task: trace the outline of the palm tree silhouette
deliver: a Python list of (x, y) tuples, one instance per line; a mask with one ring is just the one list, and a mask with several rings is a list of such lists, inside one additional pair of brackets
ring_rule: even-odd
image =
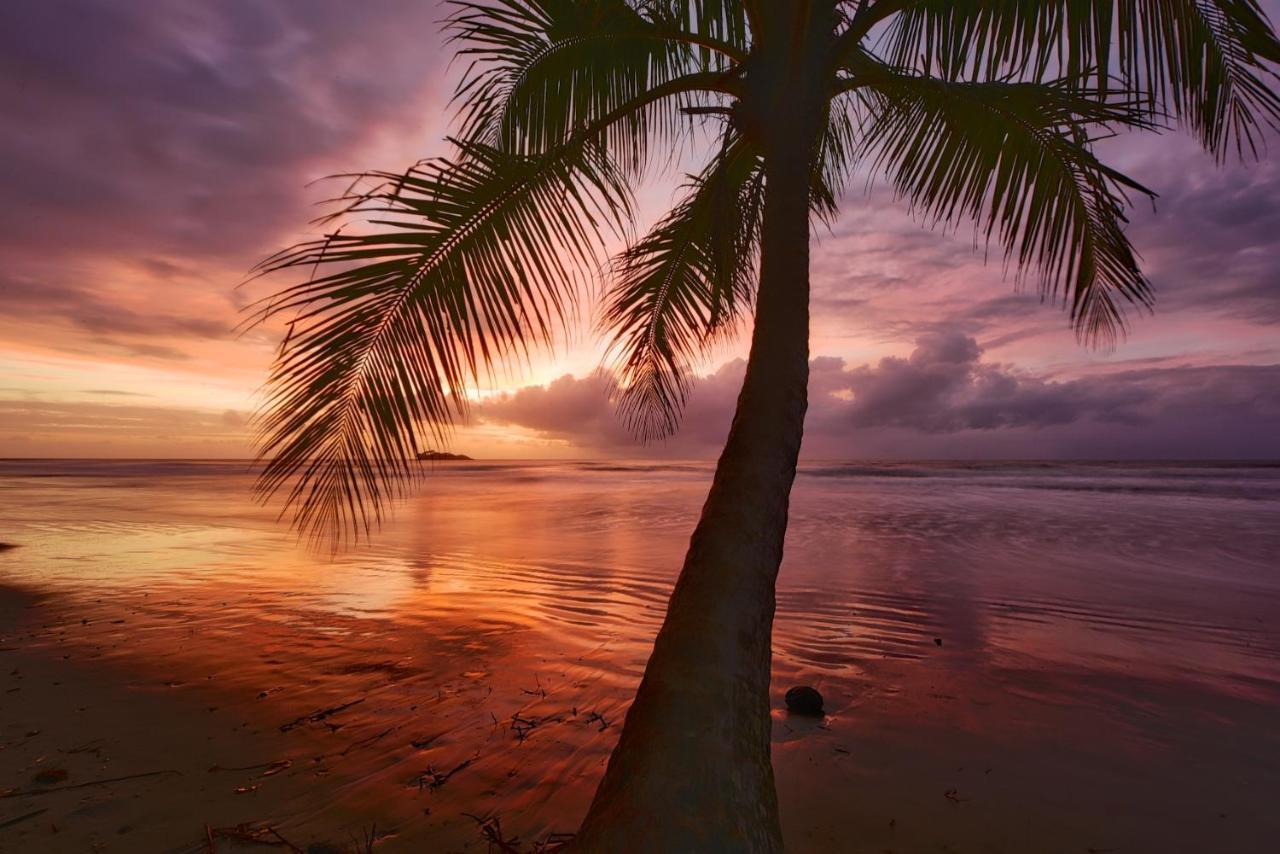
[(374, 189), (348, 191), (330, 222), (363, 221), (363, 228), (300, 244), (266, 260), (262, 271), (310, 270), (259, 307), (258, 320), (285, 315), (290, 329), (277, 357), (261, 422), (264, 494), (282, 494), (301, 528), (336, 542), (367, 534), (419, 474), (414, 455), (427, 441), (438, 445), (467, 410), (466, 390), (495, 364), (554, 341), (596, 272), (611, 234), (625, 235), (632, 216), (631, 190), (647, 166), (686, 143), (708, 143), (703, 165), (668, 214), (609, 264), (603, 319), (611, 338), (620, 414), (643, 440), (676, 430), (695, 362), (708, 345), (753, 320), (749, 360), (732, 427), (641, 685), (576, 845), (586, 851), (780, 851), (782, 844), (770, 758), (769, 684), (774, 593), (807, 402), (810, 230), (835, 217), (851, 174), (879, 174), (929, 224), (968, 220), (1067, 310), (1082, 339), (1105, 342), (1123, 328), (1128, 307), (1147, 308), (1152, 296), (1124, 230), (1126, 204), (1149, 190), (1097, 159), (1092, 142), (1115, 131), (1184, 126), (1216, 155), (1253, 153), (1280, 118), (1280, 100), (1269, 87), (1280, 46), (1255, 0), (458, 0), (446, 22), (467, 67), (456, 96), (460, 121), (451, 156), (419, 163), (403, 174), (373, 173)]

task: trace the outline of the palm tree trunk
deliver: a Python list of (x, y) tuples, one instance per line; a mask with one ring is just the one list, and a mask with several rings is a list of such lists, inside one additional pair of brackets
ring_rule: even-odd
[(770, 754), (770, 701), (771, 633), (775, 604), (775, 581), (782, 557), (790, 491), (794, 478), (808, 398), (809, 192), (814, 137), (792, 126), (789, 140), (770, 147), (755, 325), (746, 375), (728, 439), (641, 684), (618, 743), (574, 846), (581, 852), (780, 852), (782, 840)]

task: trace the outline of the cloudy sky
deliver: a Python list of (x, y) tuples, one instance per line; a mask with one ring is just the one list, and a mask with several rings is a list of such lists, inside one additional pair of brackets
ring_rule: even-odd
[[(0, 410), (0, 456), (130, 456), (243, 457), (252, 455), (251, 414), (277, 339), (275, 329), (237, 333), (243, 307), (271, 283), (237, 287), (264, 254), (311, 234), (307, 222), (335, 186), (315, 180), (336, 172), (402, 166), (441, 150), (455, 74), (439, 34), (440, 8), (426, 0), (168, 0), (11, 0), (0, 5)], [(1271, 160), (1218, 167), (1183, 136), (1109, 140), (1105, 155), (1161, 196), (1134, 211), (1131, 234), (1158, 293), (1155, 315), (1135, 317), (1130, 335), (1109, 353), (1079, 348), (1061, 312), (1004, 278), (999, 262), (986, 263), (969, 230), (947, 235), (921, 229), (882, 190), (848, 197), (840, 222), (817, 238), (814, 256), (813, 388), (805, 454), (811, 457), (1280, 457), (1280, 140), (1270, 138)], [(599, 367), (601, 344), (586, 324), (563, 348), (501, 375), (456, 437), (454, 448), (485, 457), (712, 457), (724, 436), (742, 370), (743, 346), (728, 346), (706, 363), (679, 438), (649, 449), (634, 444), (610, 412)], [(645, 189), (646, 210), (670, 198), (676, 175)], [(1275, 20), (1280, 0), (1264, 3)]]

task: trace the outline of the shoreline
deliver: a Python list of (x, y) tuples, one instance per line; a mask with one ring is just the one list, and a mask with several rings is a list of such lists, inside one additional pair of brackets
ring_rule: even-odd
[[(266, 688), (254, 696), (215, 673), (197, 679), (189, 662), (178, 663), (171, 679), (122, 667), (122, 659), (105, 656), (105, 646), (74, 634), (128, 621), (116, 610), (55, 593), (35, 593), (0, 583), (0, 672), (5, 673), (0, 731), (0, 854), (35, 850), (55, 854), (161, 851), (185, 854), (217, 854), (287, 843), (313, 854), (378, 852), (469, 851), (499, 830), (503, 815), (492, 807), (494, 791), (484, 791), (472, 773), (481, 751), (462, 758), (464, 735), (477, 733), (474, 726), (447, 727), (454, 711), (443, 711), (438, 729), (429, 733), (409, 723), (417, 704), (402, 708), (403, 719), (388, 727), (362, 713), (379, 701), (377, 686), (344, 703), (306, 690), (303, 684)], [(481, 730), (491, 743), (485, 759), (501, 761), (508, 740), (523, 742), (525, 736), (505, 724)], [(387, 669), (378, 661), (355, 661), (346, 669), (383, 680)], [(403, 800), (385, 802), (387, 774), (403, 780)], [(461, 694), (450, 686), (422, 692), (424, 704)], [(526, 844), (564, 837), (564, 830), (524, 838)], [(595, 726), (583, 712), (581, 724)]]
[[(533, 841), (564, 839), (584, 810), (622, 716), (594, 717), (559, 694), (572, 688), (535, 675), (500, 681), (492, 674), (469, 690), (442, 687), (434, 699), (422, 684), (410, 691), (433, 709), (424, 719), (417, 705), (385, 705), (396, 679), (348, 698), (304, 691), (305, 679), (252, 696), (222, 672), (194, 679), (193, 662), (126, 667), (127, 659), (109, 658), (93, 629), (111, 625), (119, 610), (56, 594), (35, 594), (0, 585), (0, 667), (6, 675), (0, 738), (0, 853), (107, 854), (146, 851), (199, 854), (262, 850), (282, 839), (310, 854), (486, 851), (494, 831), (522, 841), (517, 851), (537, 851)], [(829, 694), (829, 717), (819, 720), (774, 713), (773, 754), (789, 850), (799, 852), (1021, 851), (1052, 838), (1064, 852), (1098, 849), (1187, 851), (1155, 818), (1171, 806), (1143, 785), (1144, 775), (1180, 773), (1153, 753), (1141, 767), (1124, 753), (1101, 758), (1066, 716), (1057, 744), (1011, 730), (991, 740), (989, 719), (1016, 721), (1030, 713), (1042, 728), (1053, 706), (1014, 709), (1005, 691), (1032, 696), (1072, 690), (1070, 682), (1030, 674), (998, 687), (984, 688), (953, 668), (942, 647), (934, 661), (888, 662), (856, 694)], [(1209, 781), (1187, 778), (1177, 815), (1207, 823), (1199, 835), (1241, 852), (1267, 788), (1264, 776), (1227, 797)], [(1073, 816), (1074, 793), (1086, 789), (1124, 806), (1134, 818), (1092, 828)], [(1249, 752), (1206, 720), (1196, 728), (1205, 745), (1194, 765), (1208, 768), (1218, 751)], [(345, 669), (387, 676), (390, 668), (359, 654)], [(576, 796), (543, 781), (544, 763), (558, 757), (549, 779), (578, 780)], [(927, 671), (898, 690), (882, 686), (902, 667)], [(1169, 687), (1150, 701), (1176, 709), (1181, 694)], [(594, 746), (585, 754), (561, 741), (590, 733)], [(499, 713), (505, 693), (521, 711)], [(503, 784), (525, 787), (514, 803)]]
[[(614, 743), (655, 634), (705, 486), (700, 472), (651, 467), (635, 477), (613, 466), (444, 473), (410, 502), (373, 545), (336, 557), (301, 550), (250, 497), (241, 474), (155, 471), (9, 480), (7, 541), (22, 545), (0, 556), (0, 581), (23, 589), (0, 593), (0, 789), (91, 785), (0, 800), (0, 852), (209, 854), (205, 829), (268, 821), (295, 846), (357, 844), (376, 825), (376, 854), (474, 854), (489, 847), (480, 823), (492, 817), (523, 846), (576, 828)], [(775, 623), (772, 757), (789, 854), (1064, 851), (1251, 852), (1280, 832), (1267, 798), (1280, 788), (1280, 745), (1272, 725), (1280, 704), (1274, 514), (1280, 483), (1264, 472), (1169, 477), (1152, 485), (1083, 469), (1067, 477), (947, 477), (945, 489), (916, 477), (869, 478), (842, 469), (798, 482)], [(827, 719), (801, 722), (782, 712), (787, 688), (809, 683), (826, 698)], [(251, 849), (219, 836), (215, 854)]]
[[(255, 771), (211, 771), (258, 766), (279, 747), (261, 730), (195, 695), (141, 690), (122, 685), (111, 671), (95, 672), (92, 661), (78, 650), (57, 655), (24, 649), (23, 636), (41, 631), (40, 617), (58, 611), (52, 596), (40, 597), (0, 585), (0, 667), (5, 675), (4, 710), (0, 731), (0, 851), (100, 852), (205, 850), (205, 825), (215, 828), (275, 819), (285, 808), (289, 798), (271, 790), (254, 790), (252, 805), (235, 789), (254, 785)], [(303, 840), (302, 847), (323, 840)]]

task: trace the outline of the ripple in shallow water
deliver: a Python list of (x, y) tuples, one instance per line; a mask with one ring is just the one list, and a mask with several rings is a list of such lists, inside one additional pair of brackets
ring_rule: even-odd
[[(1278, 829), (1262, 809), (1227, 826), (1217, 812), (1237, 814), (1280, 781), (1280, 748), (1270, 724), (1280, 700), (1280, 583), (1273, 557), (1280, 552), (1280, 471), (1237, 467), (901, 466), (809, 467), (796, 485), (775, 633), (777, 694), (799, 681), (819, 686), (833, 715), (821, 729), (780, 715), (775, 723), (776, 765), (793, 851), (927, 850), (942, 845), (1032, 850), (1045, 835), (1089, 848), (1241, 851)], [(475, 825), (461, 813), (495, 811), (525, 839), (573, 827), (592, 791), (644, 663), (710, 473), (705, 465), (476, 465), (440, 471), (372, 547), (331, 560), (305, 551), (248, 500), (249, 477), (237, 463), (69, 464), (4, 463), (0, 491), (9, 525), (4, 538), (24, 545), (0, 558), (0, 582), (55, 594), (49, 604), (6, 630), (28, 655), (67, 656), (138, 690), (195, 696), (277, 745), (295, 764), (270, 780), (282, 826), (317, 835), (374, 820), (401, 833), (379, 850), (442, 850), (476, 841)], [(279, 724), (360, 699), (360, 704), (279, 734)], [(1024, 825), (995, 831), (991, 816), (1024, 816)], [(431, 781), (466, 763), (442, 785)]]

